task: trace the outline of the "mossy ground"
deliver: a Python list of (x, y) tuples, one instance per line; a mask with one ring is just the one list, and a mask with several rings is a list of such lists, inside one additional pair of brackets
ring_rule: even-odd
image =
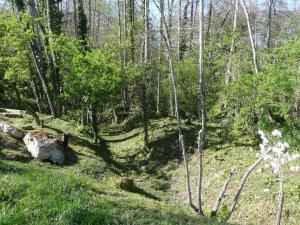
[[(1, 205), (0, 224), (7, 224), (182, 224), (220, 224), (215, 220), (197, 217), (184, 203), (186, 198), (183, 166), (177, 140), (176, 123), (173, 119), (168, 118), (151, 120), (150, 129), (150, 142), (149, 149), (143, 149), (143, 133), (142, 126), (135, 124), (128, 129), (127, 124), (114, 124), (101, 127), (101, 132), (103, 140), (100, 147), (93, 144), (88, 129), (80, 126), (78, 122), (69, 117), (54, 119), (48, 116), (41, 115), (45, 125), (45, 130), (59, 137), (62, 131), (70, 133), (70, 141), (66, 165), (62, 167), (45, 162), (30, 161), (22, 162), (11, 161), (0, 159), (0, 199)], [(256, 148), (252, 139), (246, 138), (233, 142), (228, 139), (225, 131), (216, 124), (210, 124), (208, 139), (208, 149), (205, 153), (204, 182), (204, 200), (206, 213), (208, 212), (231, 167), (235, 166), (240, 170), (230, 187), (221, 211), (220, 216), (224, 214), (244, 169), (255, 159)], [(231, 222), (235, 224), (273, 224), (276, 205), (277, 180), (269, 176), (255, 173), (250, 179), (238, 208)], [(299, 207), (300, 193), (299, 175), (287, 174), (286, 197), (284, 216), (284, 224), (298, 225), (300, 211)], [(198, 128), (197, 124), (185, 124), (184, 129), (186, 142), (190, 146), (189, 151), (194, 152)], [(20, 127), (27, 125), (35, 126), (28, 115), (23, 118), (6, 119), (8, 122)], [(120, 188), (120, 183), (124, 177), (133, 178), (136, 186), (135, 190), (130, 192)], [(197, 180), (197, 153), (192, 153), (190, 159), (190, 165), (193, 184)], [(23, 154), (18, 151), (4, 147), (1, 151), (8, 151), (12, 153)], [(263, 188), (270, 188), (270, 193), (262, 193)]]

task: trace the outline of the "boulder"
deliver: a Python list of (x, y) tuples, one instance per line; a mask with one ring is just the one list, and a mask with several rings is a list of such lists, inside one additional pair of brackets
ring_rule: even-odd
[(24, 132), (19, 129), (11, 125), (3, 123), (0, 123), (0, 131), (6, 133), (15, 138), (20, 139), (24, 137)]
[(35, 130), (28, 132), (28, 134), (23, 138), (24, 142), (26, 145), (28, 150), (34, 158), (35, 158), (39, 160), (49, 160), (55, 163), (59, 164), (63, 164), (65, 160), (65, 158), (61, 142), (52, 136), (48, 133), (44, 131), (36, 130)]

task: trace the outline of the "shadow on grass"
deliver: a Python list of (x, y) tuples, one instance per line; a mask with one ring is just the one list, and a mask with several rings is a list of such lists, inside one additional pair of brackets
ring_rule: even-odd
[(19, 168), (15, 166), (8, 164), (4, 162), (0, 158), (0, 174), (4, 175), (13, 174), (19, 174), (19, 175), (23, 174), (27, 172), (27, 170), (23, 168)]
[[(150, 151), (151, 149), (150, 156), (142, 163), (145, 165), (149, 164), (150, 161), (151, 165), (148, 171), (150, 173), (154, 173), (158, 167), (163, 166), (167, 164), (171, 161), (177, 160), (178, 162), (182, 162), (182, 153), (179, 146), (178, 135), (178, 131), (175, 129), (164, 131), (164, 134), (157, 139), (149, 143)], [(196, 126), (192, 126), (188, 129), (183, 129), (184, 139), (187, 150), (191, 148), (191, 149), (195, 147), (196, 140), (197, 136), (197, 132), (198, 130)]]
[(149, 198), (155, 200), (161, 200), (160, 198), (148, 192), (147, 192), (144, 190), (140, 188), (136, 187), (136, 189), (132, 191), (130, 191), (130, 192), (142, 195), (147, 198)]
[(159, 207), (151, 209), (147, 207), (146, 203), (137, 207), (135, 206), (137, 202), (131, 201), (124, 203), (121, 207), (113, 201), (104, 200), (104, 201), (97, 203), (94, 207), (79, 206), (71, 208), (65, 213), (64, 213), (62, 218), (66, 224), (89, 224), (93, 225), (100, 224), (109, 224), (113, 225), (126, 224), (146, 224), (144, 225), (157, 224), (188, 225), (194, 225), (198, 224), (205, 225), (234, 225), (227, 223), (221, 223), (216, 219), (206, 217), (202, 217), (192, 216), (182, 212), (165, 211), (165, 210)]
[(126, 141), (135, 137), (139, 136), (141, 133), (138, 133), (134, 134), (125, 138), (118, 139), (114, 140), (106, 140), (107, 143), (114, 143)]

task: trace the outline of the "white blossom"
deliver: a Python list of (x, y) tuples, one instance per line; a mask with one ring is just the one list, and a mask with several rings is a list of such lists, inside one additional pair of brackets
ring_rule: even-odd
[(272, 135), (278, 138), (281, 138), (282, 136), (282, 134), (279, 130), (275, 129), (274, 131), (273, 129)]
[(266, 165), (264, 166), (266, 170), (267, 169), (270, 168), (270, 164), (266, 163), (268, 164), (264, 164)]
[(290, 169), (292, 172), (299, 172), (300, 170), (300, 166), (291, 166)]
[(262, 190), (264, 191), (262, 192), (266, 193), (270, 192), (270, 189), (268, 188), (266, 188)]
[(261, 168), (257, 169), (258, 174), (259, 173), (262, 173), (264, 171), (262, 170), (264, 169)]
[[(269, 141), (266, 134), (263, 131), (259, 130), (258, 132), (261, 138), (262, 142), (259, 146), (260, 150), (261, 151), (255, 155), (259, 158), (262, 158), (266, 163), (265, 168), (271, 168), (274, 174), (278, 174), (281, 169), (282, 165), (288, 164), (288, 163), (296, 160), (300, 158), (300, 154), (291, 154), (286, 150), (291, 146), (286, 142), (284, 142), (278, 141), (274, 143)], [(282, 134), (279, 130), (275, 129), (272, 133), (273, 136), (277, 138), (281, 138)], [(296, 172), (300, 171), (300, 167), (298, 166), (291, 166), (290, 169), (291, 171)], [(257, 172), (260, 173), (264, 170), (262, 169), (258, 169)]]

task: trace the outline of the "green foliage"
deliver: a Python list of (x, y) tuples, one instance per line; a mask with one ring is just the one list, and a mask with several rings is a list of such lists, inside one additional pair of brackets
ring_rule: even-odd
[(2, 56), (0, 62), (0, 70), (3, 71), (4, 79), (10, 80), (18, 83), (19, 82), (28, 79), (29, 74), (29, 70), (28, 65), (29, 61), (28, 57), (29, 53), (27, 46), (28, 41), (32, 40), (33, 34), (32, 30), (28, 28), (25, 32), (22, 31), (22, 27), (26, 27), (32, 23), (32, 19), (26, 14), (21, 14), (19, 20), (15, 15), (9, 14), (4, 17), (0, 17), (0, 49)]
[(243, 73), (226, 88), (227, 94), (228, 110), (234, 118), (233, 126), (235, 131), (241, 130), (238, 133), (245, 131), (252, 132), (259, 126), (264, 123), (283, 124), (291, 125), (296, 122), (298, 110), (297, 106), (299, 99), (298, 89), (299, 85), (299, 78), (298, 64), (300, 57), (299, 51), (300, 41), (298, 40), (293, 40), (280, 47), (276, 48), (273, 52), (264, 54), (264, 59), (267, 63), (262, 64), (261, 71), (257, 76), (249, 73)]
[(197, 116), (199, 111), (198, 102), (199, 104), (199, 92), (198, 75), (199, 77), (198, 67), (195, 63), (193, 58), (185, 58), (185, 59), (177, 63), (177, 79), (180, 98), (180, 105), (181, 111), (185, 113), (185, 116)]
[(93, 103), (94, 104), (96, 103), (99, 109), (103, 110), (107, 104), (117, 99), (118, 98), (116, 94), (119, 89), (120, 85), (120, 69), (118, 63), (114, 60), (113, 56), (100, 50), (95, 50), (82, 54), (78, 53), (74, 55), (72, 60), (72, 64), (74, 68), (73, 74), (67, 77), (65, 82), (70, 86), (66, 91), (71, 96), (81, 96), (82, 104), (87, 106)]

